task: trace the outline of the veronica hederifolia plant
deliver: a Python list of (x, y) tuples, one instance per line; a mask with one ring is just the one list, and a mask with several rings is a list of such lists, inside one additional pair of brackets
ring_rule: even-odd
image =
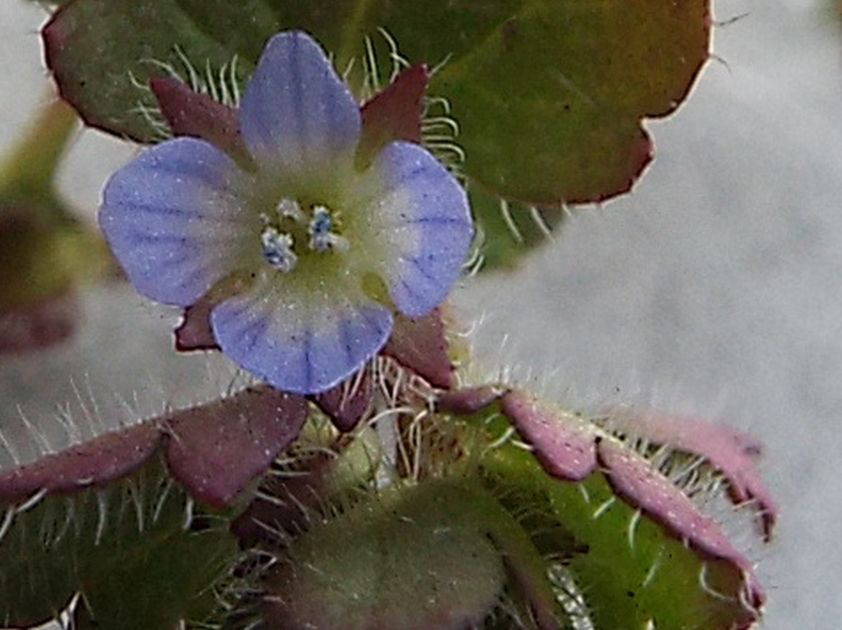
[[(20, 465), (0, 475), (0, 559), (1, 599), (0, 616), (19, 625), (55, 617), (73, 600), (77, 626), (156, 628), (465, 628), (748, 628), (758, 620), (765, 597), (751, 564), (699, 502), (727, 498), (758, 517), (764, 537), (770, 534), (776, 511), (755, 470), (756, 443), (702, 424), (618, 412), (591, 414), (570, 411), (503, 381), (467, 388), (469, 356), (444, 299), (462, 270), (474, 229), (462, 186), (431, 154), (437, 141), (424, 134), (423, 103), (429, 72), (422, 64), (394, 73), (391, 84), (356, 100), (312, 37), (296, 30), (271, 37), (239, 95), (155, 75), (148, 86), (172, 135), (116, 173), (106, 188), (99, 222), (132, 285), (148, 297), (186, 310), (176, 341), (181, 349), (219, 349), (264, 383), (152, 418)], [(66, 78), (73, 45), (86, 37), (69, 26), (97, 2), (75, 0), (56, 15), (47, 32), (51, 62)], [(501, 31), (502, 47), (518, 47), (519, 25), (507, 21)], [(256, 8), (227, 6), (233, 24)], [(648, 161), (648, 148), (632, 165)], [(54, 568), (61, 583), (48, 582)]]

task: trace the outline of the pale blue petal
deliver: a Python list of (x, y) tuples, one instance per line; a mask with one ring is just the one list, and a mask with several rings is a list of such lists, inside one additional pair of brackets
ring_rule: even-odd
[(304, 394), (318, 393), (332, 388), (356, 372), (385, 345), (392, 328), (393, 318), (389, 310), (360, 294), (353, 297), (295, 290), (280, 283), (264, 282), (247, 294), (227, 300), (212, 311), (211, 320), (214, 336), (225, 354), (236, 363), (280, 390)]
[(360, 134), (361, 123), (359, 107), (347, 87), (338, 76), (320, 46), (304, 32), (285, 32), (274, 36), (269, 40), (243, 96), (240, 111), (241, 132), (246, 145), (261, 168), (271, 167), (283, 174), (295, 176), (332, 168), (337, 161), (352, 160)]
[(466, 193), (456, 180), (433, 156), (420, 146), (404, 142), (394, 142), (383, 149), (365, 176), (367, 181), (363, 188), (366, 196), (357, 209), (367, 223), (362, 229), (368, 232), (365, 238), (381, 244), (382, 256), (372, 258), (388, 286), (392, 300), (400, 311), (410, 317), (422, 317), (443, 301), (460, 275), (468, 254), (474, 232)]
[(99, 223), (112, 250), (132, 283), (139, 292), (159, 302), (182, 306), (190, 306), (210, 289), (216, 281), (233, 271), (244, 250), (253, 239), (256, 250), (258, 222), (243, 206), (241, 175), (230, 158), (209, 144), (191, 138), (179, 138), (155, 146), (115, 173), (106, 185), (99, 215)]

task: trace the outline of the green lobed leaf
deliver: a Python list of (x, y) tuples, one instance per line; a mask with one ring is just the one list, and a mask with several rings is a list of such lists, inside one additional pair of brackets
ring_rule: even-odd
[(212, 585), (224, 576), (238, 555), (236, 541), (228, 532), (226, 519), (206, 517), (193, 512), (188, 496), (169, 480), (157, 458), (132, 476), (102, 489), (91, 489), (69, 496), (54, 496), (41, 499), (31, 506), (17, 504), (6, 506), (7, 527), (0, 546), (0, 619), (5, 625), (25, 626), (57, 617), (77, 591), (83, 594), (77, 608), (77, 627), (117, 628), (147, 630), (177, 627), (180, 620), (201, 620), (211, 615), (217, 604)]
[(483, 460), (483, 467), (492, 483), (503, 491), (509, 502), (534, 505), (534, 513), (544, 515), (531, 524), (543, 534), (535, 539), (542, 551), (564, 556), (562, 575), (568, 575), (564, 587), (580, 595), (585, 605), (577, 607), (568, 599), (570, 617), (587, 616), (596, 628), (648, 628), (651, 621), (658, 628), (705, 628), (726, 630), (750, 627), (758, 613), (743, 606), (740, 595), (745, 585), (743, 577), (733, 564), (725, 561), (701, 557), (679, 541), (666, 535), (664, 529), (617, 498), (603, 476), (597, 472), (578, 484), (560, 482), (547, 477), (529, 454), (513, 447), (503, 447), (492, 452)]
[(344, 70), (352, 59), (358, 60), (350, 79), (361, 89), (365, 36), (377, 38), (381, 59), (388, 59), (386, 44), (376, 34), (381, 26), (395, 39), (402, 54), (414, 63), (442, 64), (430, 79), (430, 93), (447, 98), (460, 127), (459, 141), (468, 156), (462, 168), (469, 179), (494, 195), (540, 205), (601, 200), (628, 190), (651, 157), (651, 143), (641, 124), (642, 118), (668, 115), (685, 97), (708, 55), (710, 25), (709, 0), (586, 0), (496, 0), (479, 3), (469, 0), (435, 3), (352, 0), (305, 2), (259, 0), (231, 3), (224, 0), (75, 0), (58, 11), (44, 30), (47, 58), (63, 94), (90, 124), (141, 140), (154, 140), (154, 131), (136, 104), (155, 105), (150, 94), (137, 87), (163, 72), (151, 59), (182, 68), (180, 49), (200, 72), (207, 67), (215, 72), (238, 56), (242, 76), (247, 76), (268, 36), (283, 29), (302, 28), (312, 33), (335, 57), (337, 67)]

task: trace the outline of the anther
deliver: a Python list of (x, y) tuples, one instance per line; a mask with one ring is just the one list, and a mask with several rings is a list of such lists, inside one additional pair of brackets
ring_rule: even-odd
[(309, 223), (308, 232), (310, 237), (309, 242), (310, 249), (320, 252), (324, 252), (328, 250), (335, 249), (342, 251), (347, 251), (349, 245), (346, 239), (333, 232), (333, 221), (329, 210), (325, 206), (315, 205), (312, 211), (312, 217)]
[(262, 251), (264, 259), (275, 269), (282, 272), (287, 273), (293, 270), (297, 264), (298, 258), (293, 249), (294, 240), (292, 236), (288, 234), (279, 232), (276, 228), (267, 225), (261, 233), (261, 237)]
[(276, 211), (280, 217), (292, 219), (297, 222), (305, 222), (305, 216), (298, 202), (289, 198), (283, 198), (278, 203), (276, 207)]

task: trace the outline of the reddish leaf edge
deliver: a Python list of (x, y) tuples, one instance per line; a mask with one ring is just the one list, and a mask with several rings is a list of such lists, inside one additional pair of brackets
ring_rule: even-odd
[[(574, 196), (564, 200), (540, 198), (509, 198), (526, 204), (557, 207), (563, 205), (578, 205), (594, 203), (602, 203), (630, 192), (643, 175), (654, 158), (654, 144), (646, 127), (647, 121), (664, 119), (673, 114), (689, 97), (698, 82), (703, 70), (711, 58), (709, 43), (707, 54), (698, 63), (680, 94), (664, 109), (646, 112), (638, 118), (639, 139), (636, 149), (631, 154), (632, 163), (637, 165), (632, 168), (626, 181), (614, 188), (596, 195)], [(53, 73), (61, 98), (75, 109), (86, 125), (113, 135), (119, 135), (139, 143), (145, 143), (147, 139), (125, 132), (117, 134), (109, 128), (109, 123), (91, 115), (76, 105), (74, 95), (68, 87), (74, 85), (64, 77), (56, 61), (64, 45), (64, 37), (60, 30), (60, 24), (64, 11), (77, 0), (73, 0), (55, 10), (42, 29), (45, 62), (48, 69)], [(429, 75), (425, 65), (419, 64), (404, 71), (398, 78), (402, 78), (407, 75), (423, 76), (425, 90)], [(704, 26), (709, 41), (713, 23), (709, 4), (704, 15)], [(471, 177), (495, 194), (500, 194), (480, 178)], [(363, 106), (377, 99), (380, 93)], [(404, 78), (407, 84), (412, 82)], [(387, 92), (390, 85), (382, 93)]]
[[(733, 546), (718, 523), (703, 513), (685, 492), (652, 466), (651, 462), (629, 447), (627, 443), (598, 426), (573, 414), (562, 412), (524, 391), (505, 386), (486, 385), (445, 392), (438, 398), (437, 409), (457, 415), (473, 415), (492, 405), (497, 405), (547, 474), (562, 481), (575, 483), (596, 472), (602, 473), (617, 496), (632, 507), (640, 510), (662, 527), (667, 534), (682, 541), (702, 557), (725, 561), (735, 567), (743, 577), (742, 603), (752, 616), (752, 622), (757, 620), (766, 598), (764, 591), (748, 558)], [(754, 448), (755, 443), (745, 436), (747, 448)]]
[(613, 432), (629, 433), (636, 438), (643, 438), (654, 444), (667, 446), (674, 450), (702, 457), (723, 476), (728, 485), (728, 495), (732, 503), (737, 507), (749, 505), (756, 510), (759, 530), (766, 542), (771, 541), (778, 518), (779, 509), (761, 476), (757, 466), (757, 459), (762, 455), (763, 447), (754, 437), (733, 428), (701, 419), (659, 413), (627, 407), (607, 409), (607, 428)]
[(145, 139), (124, 132), (116, 133), (109, 127), (108, 123), (90, 115), (76, 104), (74, 96), (68, 88), (74, 82), (65, 80), (62, 74), (57, 68), (55, 61), (56, 57), (60, 54), (64, 46), (64, 37), (59, 29), (64, 12), (78, 0), (71, 0), (56, 9), (41, 29), (45, 64), (54, 77), (54, 81), (60, 98), (74, 109), (85, 125), (111, 135), (139, 143), (146, 143)]
[[(102, 435), (0, 473), (0, 504), (12, 505), (38, 497), (71, 494), (91, 488), (98, 488), (131, 475), (157, 453), (161, 453), (171, 474), (194, 499), (215, 509), (227, 507), (297, 436), (307, 417), (307, 401), (301, 397), (280, 392), (265, 386), (247, 388), (228, 397), (180, 410)], [(246, 452), (231, 429), (245, 428), (248, 437), (258, 435), (267, 439), (253, 442), (256, 449)], [(248, 418), (248, 407), (262, 405), (278, 413), (287, 412), (285, 417), (265, 415), (261, 418)], [(222, 471), (212, 456), (226, 455), (225, 446), (230, 449), (223, 461), (229, 464), (228, 471)], [(226, 443), (212, 442), (218, 436), (231, 437)], [(213, 473), (213, 479), (206, 478), (208, 471)]]

